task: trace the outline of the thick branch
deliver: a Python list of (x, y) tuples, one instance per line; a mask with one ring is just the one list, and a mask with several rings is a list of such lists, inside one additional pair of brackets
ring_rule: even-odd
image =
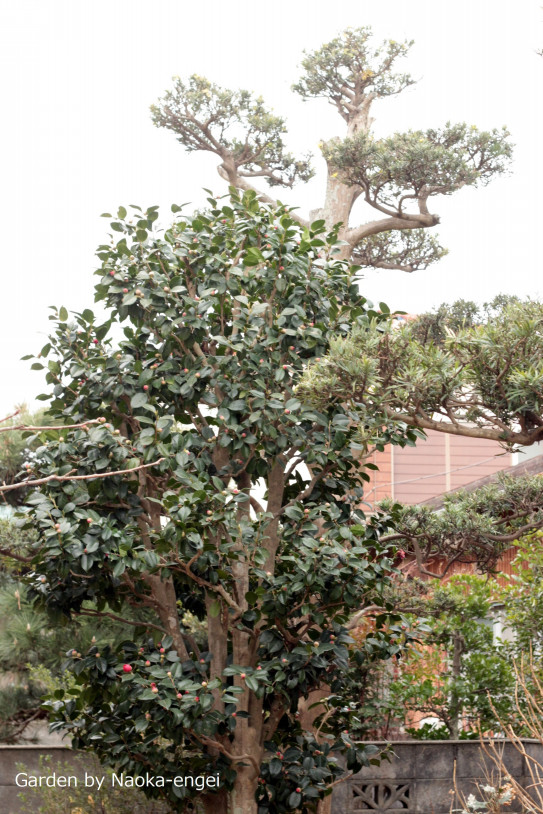
[(191, 570), (188, 563), (183, 563), (182, 561), (178, 560), (179, 567), (186, 575), (196, 582), (199, 586), (204, 587), (210, 591), (217, 594), (235, 611), (240, 614), (243, 612), (241, 608), (224, 588), (223, 586), (219, 584), (215, 585), (200, 577)]
[(274, 515), (275, 518), (283, 514), (286, 509), (298, 502), (302, 501), (311, 495), (316, 484), (324, 477), (325, 477), (332, 468), (332, 464), (327, 464), (321, 471), (314, 475), (306, 488), (277, 511)]
[[(278, 201), (258, 189), (241, 177), (236, 168), (233, 164), (228, 165), (224, 162), (216, 168), (221, 178), (237, 189), (242, 189), (246, 191), (252, 191), (256, 193), (260, 201), (274, 206), (278, 206)], [(290, 211), (290, 216), (304, 227), (309, 227), (309, 222), (303, 218), (294, 211)]]
[(443, 421), (437, 421), (428, 417), (406, 413), (400, 413), (386, 407), (385, 411), (388, 417), (395, 421), (401, 421), (410, 426), (422, 429), (430, 429), (440, 432), (455, 435), (477, 438), (483, 438), (513, 445), (531, 445), (543, 437), (543, 430), (539, 427), (532, 431), (518, 432), (506, 429), (495, 429), (476, 426), (471, 426), (467, 424), (457, 425)]
[(16, 560), (21, 562), (28, 563), (32, 562), (33, 557), (20, 555), (15, 553), (8, 549), (0, 548), (0, 555), (8, 557)]
[(343, 237), (350, 245), (353, 248), (361, 242), (364, 238), (383, 232), (398, 230), (406, 230), (432, 227), (439, 223), (439, 218), (434, 215), (417, 215), (411, 214), (403, 218), (398, 216), (393, 216), (374, 221), (369, 222), (347, 230)]

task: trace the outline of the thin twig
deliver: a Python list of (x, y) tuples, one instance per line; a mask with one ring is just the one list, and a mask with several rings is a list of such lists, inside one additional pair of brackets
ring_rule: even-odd
[(106, 617), (119, 622), (136, 627), (142, 627), (155, 629), (164, 634), (167, 634), (167, 630), (164, 628), (153, 623), (130, 620), (108, 612), (99, 612), (88, 609), (78, 611), (74, 611), (75, 615), (82, 615), (90, 617), (99, 618)]
[(7, 421), (16, 416), (21, 412), (21, 410), (17, 410), (12, 414), (7, 416), (1, 419), (0, 418), (0, 423)]
[[(61, 431), (67, 429), (80, 428), (85, 427), (91, 424), (103, 424), (99, 419), (92, 419), (76, 424), (61, 425), (37, 426), (26, 425), (24, 424), (0, 428), (0, 433), (4, 432), (23, 431), (42, 432), (40, 431), (54, 430)], [(12, 415), (0, 420), (1, 423), (18, 414), (17, 412)]]
[(162, 457), (150, 463), (140, 465), (132, 468), (105, 472), (106, 473), (95, 473), (87, 475), (73, 475), (74, 469), (65, 475), (61, 476), (57, 474), (51, 475), (43, 478), (27, 481), (23, 481), (19, 483), (0, 486), (0, 493), (31, 486), (41, 485), (48, 482), (55, 481), (72, 481), (101, 479), (112, 476), (133, 473), (151, 467), (155, 466), (166, 459)]

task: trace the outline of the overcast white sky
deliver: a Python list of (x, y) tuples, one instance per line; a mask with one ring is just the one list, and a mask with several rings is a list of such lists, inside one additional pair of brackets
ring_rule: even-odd
[[(209, 0), (195, 5), (182, 0), (92, 0), (20, 0), (3, 4), (0, 13), (0, 78), (3, 119), (1, 219), (2, 223), (0, 341), (2, 379), (0, 413), (43, 390), (43, 380), (19, 357), (40, 350), (48, 330), (48, 306), (54, 304), (78, 310), (92, 305), (96, 246), (105, 238), (109, 223), (98, 216), (122, 204), (161, 205), (166, 223), (171, 202), (202, 204), (205, 186), (219, 194), (225, 191), (213, 156), (186, 154), (170, 133), (152, 126), (147, 109), (170, 85), (172, 75), (202, 74), (228, 88), (244, 87), (262, 94), (269, 105), (289, 119), (291, 149), (318, 154), (317, 141), (341, 133), (343, 122), (323, 100), (303, 104), (291, 91), (303, 49), (313, 50), (348, 26), (372, 25), (377, 38), (416, 40), (405, 66), (420, 82), (397, 98), (375, 105), (376, 131), (380, 134), (465, 120), (484, 128), (507, 125), (516, 146), (512, 173), (479, 190), (464, 190), (449, 199), (436, 200), (432, 210), (442, 215), (441, 238), (451, 254), (431, 270), (410, 275), (387, 271), (368, 274), (363, 293), (413, 313), (462, 297), (483, 302), (501, 291), (541, 297), (541, 226), (543, 219), (543, 59), (534, 52), (543, 45), (543, 11), (540, 0), (378, 0), (278, 0), (274, 2)], [(322, 200), (323, 172), (312, 182), (280, 197), (307, 212)]]

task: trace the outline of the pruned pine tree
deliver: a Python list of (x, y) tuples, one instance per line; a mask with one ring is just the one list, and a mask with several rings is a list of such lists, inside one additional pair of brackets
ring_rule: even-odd
[[(334, 106), (343, 121), (344, 134), (318, 145), (326, 164), (327, 182), (325, 199), (302, 224), (322, 219), (329, 230), (339, 223), (342, 255), (363, 266), (408, 271), (425, 268), (445, 255), (445, 250), (427, 230), (439, 224), (439, 215), (431, 211), (434, 199), (468, 186), (482, 185), (506, 171), (512, 153), (506, 128), (482, 131), (473, 125), (448, 123), (441, 128), (409, 131), (377, 139), (371, 132), (373, 107), (377, 101), (398, 94), (415, 83), (409, 74), (398, 71), (398, 63), (406, 56), (412, 43), (389, 40), (378, 46), (372, 45), (370, 28), (350, 29), (302, 59), (303, 74), (292, 89), (305, 101), (322, 98)], [(254, 185), (264, 181), (275, 191), (310, 179), (314, 173), (308, 155), (296, 158), (285, 147), (286, 121), (267, 110), (262, 99), (246, 91), (229, 91), (200, 76), (194, 75), (187, 80), (175, 78), (173, 87), (151, 108), (154, 124), (172, 131), (185, 150), (213, 152), (219, 160), (218, 173), (230, 185), (240, 189), (257, 189)], [(352, 222), (352, 209), (358, 198), (365, 203), (366, 222)], [(258, 189), (259, 199), (271, 202), (270, 194)]]
[(439, 327), (426, 321), (374, 322), (368, 331), (354, 327), (347, 337), (337, 336), (331, 344), (330, 353), (309, 365), (297, 390), (299, 397), (315, 405), (334, 402), (353, 404), (365, 415), (360, 425), (360, 441), (369, 440), (364, 418), (380, 415), (383, 422), (400, 423), (411, 427), (497, 441), (509, 449), (532, 445), (543, 440), (543, 303), (532, 301), (506, 300), (486, 322), (450, 329), (445, 319)]

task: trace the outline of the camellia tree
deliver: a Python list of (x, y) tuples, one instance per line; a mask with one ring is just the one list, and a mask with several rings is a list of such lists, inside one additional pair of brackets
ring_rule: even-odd
[[(28, 498), (27, 522), (39, 535), (31, 554), (30, 596), (52, 611), (117, 619), (135, 630), (121, 650), (97, 643), (86, 653), (70, 648), (66, 665), (78, 678), (78, 687), (50, 702), (58, 728), (71, 732), (76, 746), (95, 749), (101, 758), (128, 775), (160, 775), (162, 781), (149, 780), (146, 792), (167, 795), (184, 811), (192, 789), (172, 784), (175, 775), (220, 774), (221, 786), (198, 797), (207, 812), (312, 811), (343, 773), (337, 758), (343, 753), (347, 772), (367, 763), (378, 748), (354, 742), (349, 729), (358, 712), (357, 695), (328, 706), (310, 733), (301, 726), (307, 697), (319, 689), (337, 698), (353, 656), (347, 624), (365, 606), (380, 606), (399, 559), (393, 545), (378, 541), (388, 522), (385, 515), (366, 520), (358, 508), (366, 475), (354, 437), (359, 415), (340, 406), (318, 410), (302, 405), (293, 392), (307, 362), (328, 352), (330, 337), (380, 318), (360, 295), (353, 267), (336, 257), (337, 233), (325, 234), (323, 221), (303, 228), (285, 208), (259, 204), (253, 192), (233, 193), (226, 205), (210, 199), (208, 213), (178, 218), (164, 234), (154, 230), (157, 213), (120, 210), (111, 227), (118, 238), (101, 247), (96, 297), (104, 302), (109, 318), (99, 325), (90, 309), (70, 317), (64, 307), (52, 314), (56, 329), (33, 366), (47, 365), (53, 396), (46, 416), (62, 428), (43, 434), (27, 477), (40, 488)], [(361, 661), (389, 659), (403, 650), (412, 635), (389, 607), (356, 652)], [(413, 443), (416, 435), (403, 427), (387, 433), (375, 425), (382, 442)], [(186, 611), (206, 624), (206, 642), (198, 644)], [(145, 609), (152, 617), (133, 617)]]

